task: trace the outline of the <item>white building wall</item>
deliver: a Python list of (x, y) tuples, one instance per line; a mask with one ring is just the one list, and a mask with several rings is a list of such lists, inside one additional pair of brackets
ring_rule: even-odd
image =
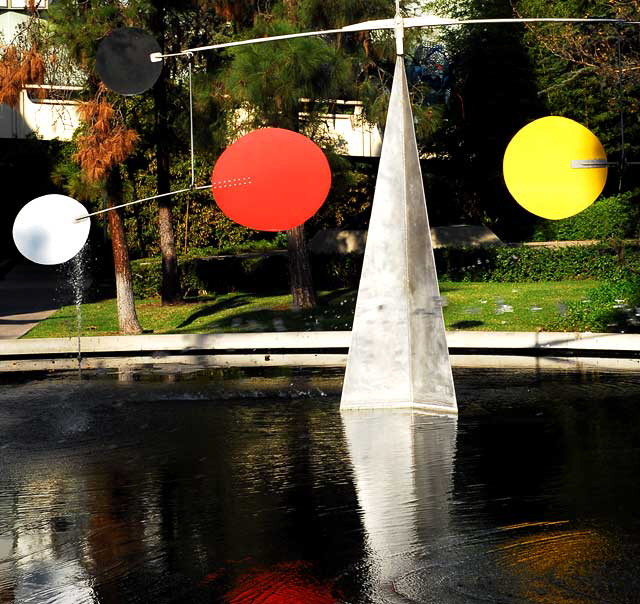
[[(20, 95), (19, 107), (15, 110), (5, 105), (0, 105), (0, 138), (24, 138), (35, 135), (39, 138), (46, 140), (57, 139), (65, 141), (70, 140), (79, 123), (76, 101), (40, 100), (31, 99), (28, 90), (23, 90)], [(379, 128), (365, 121), (362, 117), (362, 106), (355, 103), (354, 113), (350, 114), (341, 113), (327, 114), (321, 116), (329, 134), (341, 147), (345, 155), (360, 157), (379, 157), (382, 141)]]
[(342, 142), (344, 146), (345, 155), (361, 157), (379, 157), (382, 145), (382, 138), (379, 128), (363, 119), (362, 114), (362, 106), (354, 103), (354, 114), (328, 114), (321, 116), (327, 128), (329, 135), (338, 142)]
[[(0, 0), (0, 8), (9, 9), (25, 10), (27, 8), (28, 0)], [(49, 0), (34, 0), (34, 5), (37, 10), (48, 9)]]
[(59, 139), (65, 141), (71, 140), (73, 134), (79, 123), (79, 119), (76, 102), (43, 99), (36, 101), (31, 99), (27, 90), (21, 90), (18, 107), (14, 109), (6, 105), (0, 105), (0, 138), (14, 138), (23, 139), (34, 135), (45, 140)]
[[(14, 109), (6, 105), (0, 105), (0, 138), (15, 138), (22, 139), (35, 135), (42, 139), (49, 140), (53, 139), (70, 140), (78, 124), (78, 117), (76, 103), (69, 101), (51, 100), (47, 99), (39, 100), (30, 98), (29, 90), (23, 90), (20, 94), (18, 106)], [(10, 43), (15, 37), (20, 28), (24, 26), (30, 19), (25, 10), (28, 0), (0, 0), (0, 35), (4, 44)], [(36, 9), (40, 10), (48, 8), (49, 0), (35, 0)], [(75, 87), (56, 87), (60, 89), (71, 90)]]
[[(336, 106), (337, 112), (333, 113), (320, 114), (319, 117), (325, 128), (325, 134), (335, 141), (338, 152), (348, 156), (359, 157), (379, 157), (382, 145), (382, 137), (379, 127), (366, 121), (363, 116), (363, 105), (358, 101), (340, 101), (331, 102)], [(251, 130), (251, 116), (246, 107), (235, 111), (235, 140)], [(303, 122), (308, 113), (300, 112), (299, 116)], [(309, 99), (300, 99), (303, 103)]]

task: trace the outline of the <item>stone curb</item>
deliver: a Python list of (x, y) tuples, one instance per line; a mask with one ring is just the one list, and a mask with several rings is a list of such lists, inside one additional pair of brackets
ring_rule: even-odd
[[(84, 354), (107, 353), (149, 353), (167, 351), (211, 351), (222, 350), (311, 349), (315, 352), (324, 349), (349, 348), (351, 332), (345, 331), (313, 332), (272, 332), (250, 333), (144, 335), (134, 336), (101, 336), (80, 338), (81, 349)], [(533, 352), (537, 349), (543, 350), (600, 351), (628, 352), (632, 354), (640, 351), (640, 334), (604, 333), (448, 331), (447, 342), (450, 349), (472, 349), (490, 354), (496, 350), (510, 349)], [(25, 355), (76, 354), (78, 350), (78, 338), (42, 338), (33, 339), (3, 340), (0, 346), (0, 359)]]
[[(81, 350), (85, 354), (123, 352), (121, 353), (176, 351), (208, 351), (223, 350), (282, 349), (301, 348), (308, 349), (349, 348), (350, 332), (285, 332), (261, 333), (188, 334), (80, 337)], [(0, 358), (21, 355), (45, 355), (49, 353), (75, 354), (78, 350), (78, 338), (36, 338), (7, 341), (3, 341), (0, 347)]]
[[(296, 366), (319, 367), (345, 367), (351, 331), (318, 332), (245, 333), (82, 337), (80, 342), (83, 369), (116, 369), (120, 371), (144, 371), (160, 367), (165, 371), (178, 372), (185, 369), (232, 367), (273, 367)], [(446, 333), (453, 368), (495, 368), (576, 371), (593, 370), (640, 371), (640, 334), (605, 334), (546, 332), (491, 332), (455, 331)], [(78, 369), (78, 338), (73, 338), (5, 340), (0, 344), (0, 373), (31, 371), (54, 371)]]

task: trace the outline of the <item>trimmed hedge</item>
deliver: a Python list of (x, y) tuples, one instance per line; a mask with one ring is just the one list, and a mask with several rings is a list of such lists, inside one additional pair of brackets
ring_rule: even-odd
[[(268, 292), (285, 291), (289, 288), (287, 254), (281, 253), (248, 254), (231, 256), (212, 256), (201, 258), (181, 257), (179, 262), (181, 289), (183, 297), (227, 293), (235, 291)], [(337, 256), (311, 256), (312, 270), (315, 286), (320, 289), (334, 289), (357, 286), (362, 266), (362, 256), (355, 254)], [(132, 260), (134, 295), (138, 298), (154, 297), (160, 295), (161, 279), (161, 259)]]
[[(264, 254), (260, 255), (212, 256), (201, 258), (182, 257), (179, 262), (181, 289), (183, 296), (188, 297), (201, 295), (226, 293), (234, 291), (271, 291), (287, 288), (287, 259), (285, 255)], [(141, 298), (159, 296), (161, 284), (161, 259), (145, 259), (133, 261), (132, 266), (135, 296)]]
[(622, 238), (634, 238), (638, 236), (640, 224), (640, 207), (637, 202), (640, 192), (637, 190), (600, 199), (583, 211), (571, 217), (559, 220), (544, 220), (537, 226), (533, 236), (533, 241), (542, 241), (567, 240), (571, 241), (584, 240), (600, 240), (613, 237)]
[[(594, 279), (612, 282), (624, 280), (630, 273), (620, 262), (615, 249), (604, 244), (556, 248), (534, 247), (502, 247), (455, 249), (445, 248), (435, 250), (436, 265), (440, 279), (454, 281), (512, 282), (556, 281), (570, 279)], [(233, 291), (269, 292), (288, 290), (288, 264), (286, 254), (281, 252), (198, 258), (184, 257), (180, 260), (182, 294), (186, 297), (207, 294), (227, 293)], [(363, 256), (358, 254), (312, 256), (312, 270), (315, 284), (318, 289), (332, 289), (358, 286)], [(135, 295), (141, 298), (159, 295), (161, 279), (161, 264), (159, 258), (132, 261)], [(625, 250), (625, 259), (629, 266), (640, 267), (640, 248), (628, 246)]]
[[(555, 281), (570, 279), (586, 279), (613, 280), (622, 278), (629, 272), (620, 264), (616, 251), (605, 243), (589, 246), (576, 246), (557, 248), (535, 247), (502, 247), (467, 249), (435, 249), (436, 264), (440, 278), (453, 281), (516, 282)], [(627, 247), (625, 251), (626, 261), (632, 266), (640, 266), (640, 249)]]

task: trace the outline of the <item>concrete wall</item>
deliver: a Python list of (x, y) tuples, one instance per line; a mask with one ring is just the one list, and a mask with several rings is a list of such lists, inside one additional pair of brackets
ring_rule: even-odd
[(79, 121), (77, 110), (77, 103), (73, 101), (41, 100), (32, 100), (28, 90), (22, 90), (20, 94), (19, 105), (15, 110), (5, 105), (0, 105), (0, 138), (17, 138), (22, 139), (34, 134), (40, 138), (46, 140), (57, 139), (67, 141), (71, 139)]
[(334, 140), (344, 142), (344, 154), (349, 156), (362, 157), (379, 157), (382, 145), (382, 139), (379, 127), (371, 124), (363, 119), (362, 114), (363, 107), (359, 104), (353, 101), (354, 114), (343, 113), (327, 114), (321, 116), (329, 134)]
[[(121, 336), (83, 337), (80, 342), (84, 368), (145, 367), (172, 364), (202, 367), (309, 366), (345, 366), (352, 332), (344, 331), (326, 332), (296, 332)], [(453, 367), (500, 367), (575, 370), (599, 369), (640, 370), (640, 334), (617, 334), (449, 331), (446, 336)], [(53, 339), (33, 339), (3, 340), (0, 350), (0, 372), (51, 369), (77, 369), (78, 338), (57, 338)]]

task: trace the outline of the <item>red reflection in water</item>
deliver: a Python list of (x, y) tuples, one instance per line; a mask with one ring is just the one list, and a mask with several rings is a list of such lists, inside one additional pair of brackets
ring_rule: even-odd
[(225, 601), (229, 604), (334, 604), (339, 601), (334, 597), (332, 585), (319, 582), (308, 574), (308, 565), (300, 562), (298, 563), (281, 564), (269, 570), (256, 570), (241, 577), (238, 586), (226, 594)]

